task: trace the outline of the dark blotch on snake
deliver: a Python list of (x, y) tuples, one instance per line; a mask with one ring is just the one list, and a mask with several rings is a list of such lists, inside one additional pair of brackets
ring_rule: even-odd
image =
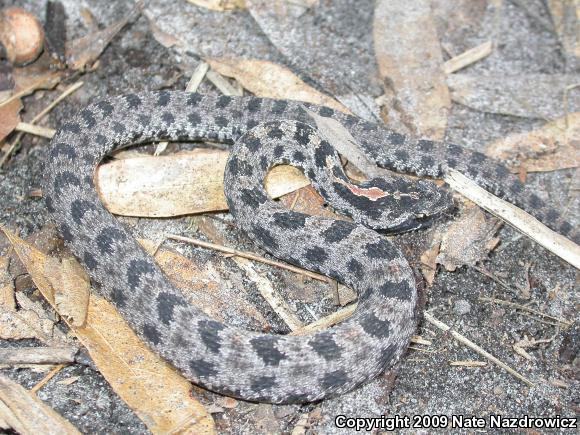
[(151, 342), (155, 345), (157, 345), (161, 342), (161, 338), (160, 334), (158, 330), (154, 325), (150, 324), (144, 324), (143, 327), (143, 335)]
[(332, 223), (330, 227), (323, 231), (321, 234), (325, 241), (330, 244), (341, 241), (348, 237), (352, 231), (356, 228), (356, 225), (341, 220), (337, 220)]
[(216, 104), (216, 107), (220, 109), (223, 109), (229, 106), (232, 100), (233, 99), (229, 96), (223, 95), (219, 97)]
[(67, 143), (60, 142), (52, 146), (50, 151), (50, 155), (54, 158), (58, 156), (65, 156), (72, 160), (76, 159), (78, 155), (73, 146)]
[(111, 299), (113, 303), (114, 303), (116, 307), (121, 308), (125, 307), (127, 303), (127, 297), (125, 293), (120, 289), (116, 287), (114, 287), (111, 292)]
[(127, 273), (127, 280), (131, 288), (135, 288), (140, 286), (141, 282), (141, 277), (147, 274), (151, 274), (154, 272), (154, 268), (150, 261), (151, 260), (134, 259), (129, 262)]
[(274, 336), (260, 336), (262, 337), (257, 337), (250, 340), (250, 343), (252, 347), (265, 364), (271, 366), (279, 366), (280, 361), (282, 361), (286, 357), (276, 348), (276, 344), (279, 342), (279, 338)]
[(81, 224), (81, 221), (87, 211), (96, 209), (93, 203), (89, 201), (81, 199), (77, 199), (72, 202), (71, 207), (71, 215), (74, 221), (79, 225)]
[(250, 388), (254, 391), (258, 393), (264, 391), (268, 391), (276, 386), (276, 380), (275, 376), (259, 376), (261, 377), (256, 377), (251, 380), (250, 384)]
[(164, 292), (160, 292), (157, 297), (157, 310), (160, 319), (163, 323), (168, 324), (173, 320), (174, 313), (175, 307), (183, 307), (187, 305), (187, 302), (183, 296)]
[(159, 91), (158, 94), (157, 105), (164, 107), (168, 105), (170, 101), (171, 97), (170, 93), (166, 91)]
[(409, 300), (413, 293), (413, 290), (407, 281), (403, 279), (403, 281), (397, 283), (390, 281), (386, 281), (378, 288), (378, 292), (385, 297), (395, 297), (404, 300)]
[(305, 214), (296, 212), (288, 211), (283, 212), (275, 213), (273, 215), (274, 220), (274, 224), (280, 228), (294, 230), (304, 227), (306, 218), (307, 217)]
[(96, 125), (96, 121), (94, 117), (92, 112), (88, 109), (84, 109), (79, 113), (83, 120), (84, 120), (86, 128), (92, 128)]
[(198, 377), (203, 378), (210, 378), (214, 376), (218, 373), (213, 364), (209, 362), (202, 359), (195, 359), (190, 361), (190, 368), (193, 373), (197, 374)]
[(198, 322), (198, 326), (200, 337), (203, 342), (212, 353), (216, 354), (220, 351), (221, 345), (221, 341), (220, 332), (226, 327), (219, 322), (212, 320), (202, 320)]
[(305, 251), (304, 256), (306, 258), (311, 262), (315, 264), (321, 264), (325, 262), (328, 258), (328, 254), (324, 248), (317, 246), (308, 249)]
[(323, 107), (325, 106), (321, 107), (319, 111), (319, 115), (323, 117), (332, 117), (334, 114), (334, 110), (328, 107)]
[(369, 258), (378, 259), (390, 259), (393, 255), (393, 249), (389, 242), (385, 240), (379, 240), (379, 241), (366, 244), (367, 255)]
[(89, 270), (94, 270), (98, 267), (98, 263), (94, 256), (91, 252), (85, 251), (83, 255), (83, 261)]
[(283, 114), (285, 112), (288, 105), (288, 102), (284, 100), (276, 100), (272, 108), (272, 113), (279, 115)]
[(340, 347), (336, 343), (333, 338), (331, 334), (327, 332), (317, 334), (313, 339), (311, 339), (308, 343), (311, 348), (319, 355), (328, 361), (339, 359), (342, 351)]
[(364, 269), (362, 264), (357, 260), (353, 258), (347, 263), (347, 268), (350, 273), (353, 274), (356, 279), (361, 280), (364, 275)]
[(113, 105), (111, 104), (107, 101), (99, 101), (96, 105), (96, 106), (102, 113), (103, 118), (105, 119), (107, 118), (113, 113), (114, 109)]
[(319, 381), (321, 385), (324, 390), (330, 390), (340, 386), (347, 382), (349, 378), (347, 374), (344, 370), (340, 369), (329, 373), (326, 373)]
[(129, 94), (124, 97), (129, 109), (135, 109), (139, 107), (142, 103), (141, 99), (136, 95), (134, 94)]
[(370, 335), (376, 338), (381, 339), (387, 339), (390, 334), (390, 322), (387, 320), (382, 320), (377, 317), (373, 312), (369, 312), (365, 317), (361, 319), (361, 325), (365, 332)]
[(269, 126), (267, 133), (268, 137), (275, 139), (280, 139), (284, 136), (284, 132), (279, 127), (275, 126)]

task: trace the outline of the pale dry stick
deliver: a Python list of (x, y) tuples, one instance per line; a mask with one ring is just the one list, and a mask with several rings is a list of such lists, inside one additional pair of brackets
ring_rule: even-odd
[(447, 332), (458, 341), (486, 358), (495, 364), (502, 368), (515, 377), (529, 386), (533, 388), (534, 383), (513, 369), (485, 350), (454, 330), (449, 326), (437, 319), (429, 313), (425, 311), (424, 317), (427, 321), (435, 326), (442, 331)]
[(0, 364), (8, 365), (29, 364), (56, 364), (73, 363), (75, 360), (75, 355), (79, 349), (75, 347), (35, 347), (31, 348), (8, 348), (0, 349)]
[(209, 65), (205, 62), (203, 62), (198, 65), (194, 71), (186, 88), (186, 91), (192, 92), (196, 92), (201, 84), (209, 69)]
[(443, 64), (443, 69), (444, 73), (449, 75), (474, 63), (488, 56), (493, 50), (493, 41), (487, 41), (462, 53), (450, 59)]
[[(71, 94), (80, 88), (84, 83), (82, 82), (78, 82), (72, 85), (63, 92), (53, 101), (44, 109), (32, 119), (29, 123), (34, 124), (44, 117), (47, 114), (57, 105)], [(19, 132), (11, 144), (9, 148), (0, 160), (0, 168), (1, 168), (19, 143), (24, 133), (23, 132)]]
[[(185, 89), (186, 92), (197, 92), (198, 89), (209, 68), (209, 64), (202, 62), (194, 71)], [(155, 150), (154, 155), (157, 156), (164, 152), (169, 143), (168, 141), (163, 141), (157, 145)]]
[(190, 243), (202, 247), (215, 250), (236, 256), (260, 262), (284, 269), (289, 270), (298, 274), (304, 275), (316, 280), (326, 282), (327, 278), (323, 275), (318, 274), (310, 271), (287, 264), (265, 258), (249, 252), (241, 251), (221, 245), (187, 237), (171, 234), (167, 234), (167, 238)]
[(301, 329), (304, 325), (300, 319), (296, 315), (290, 306), (273, 288), (270, 280), (260, 275), (256, 270), (254, 264), (250, 262), (250, 260), (243, 258), (234, 258), (233, 260), (244, 270), (247, 275), (249, 280), (255, 284), (262, 297), (270, 306), (275, 313), (284, 321), (291, 331)]
[(38, 391), (45, 385), (61, 370), (65, 367), (65, 364), (60, 364), (56, 366), (46, 375), (46, 376), (29, 390), (30, 392), (34, 394)]
[(428, 346), (432, 345), (432, 341), (428, 340), (425, 339), (420, 336), (413, 336), (411, 339), (412, 342), (423, 345)]
[(487, 363), (483, 361), (475, 361), (471, 360), (469, 361), (455, 361), (448, 363), (452, 366), (469, 367), (483, 367), (487, 366)]
[(574, 322), (571, 321), (552, 316), (542, 312), (530, 308), (523, 305), (512, 302), (494, 298), (482, 297), (477, 298), (481, 301), (487, 302), (494, 303), (507, 306), (533, 314), (542, 317), (550, 319), (569, 328)]
[(346, 319), (352, 315), (356, 309), (357, 303), (354, 303), (333, 313), (307, 325), (299, 329), (293, 331), (288, 335), (306, 335), (319, 330), (325, 329), (338, 323)]
[(489, 278), (495, 282), (505, 289), (510, 291), (514, 291), (514, 289), (512, 288), (506, 283), (488, 271), (475, 265), (470, 266), (483, 275)]
[[(293, 331), (288, 335), (306, 335), (321, 330), (326, 329), (350, 317), (354, 312), (357, 306), (356, 302), (331, 314), (321, 318), (299, 329)], [(411, 337), (411, 342), (417, 344), (428, 346), (432, 345), (432, 342), (419, 336), (415, 335)]]
[(303, 435), (306, 433), (307, 425), (308, 425), (309, 413), (303, 413), (299, 418), (291, 433), (291, 435)]
[(241, 96), (242, 92), (238, 89), (231, 85), (231, 83), (220, 74), (210, 69), (206, 74), (206, 76), (224, 95), (233, 96)]
[(444, 179), (451, 187), (481, 207), (500, 218), (544, 247), (578, 269), (580, 269), (580, 247), (570, 240), (548, 228), (535, 218), (521, 209), (495, 196), (485, 190), (459, 172), (451, 169)]
[(520, 312), (522, 313), (516, 313), (529, 318), (537, 322), (539, 322), (550, 326), (561, 327), (562, 325), (561, 323), (557, 322), (552, 322), (541, 319), (535, 316), (525, 312)]
[(409, 349), (414, 350), (419, 352), (428, 353), (437, 353), (440, 351), (434, 350), (430, 350), (413, 346), (409, 345), (408, 348)]
[(35, 125), (30, 123), (23, 122), (19, 122), (15, 128), (15, 130), (21, 132), (31, 134), (49, 139), (53, 138), (56, 132), (54, 129)]

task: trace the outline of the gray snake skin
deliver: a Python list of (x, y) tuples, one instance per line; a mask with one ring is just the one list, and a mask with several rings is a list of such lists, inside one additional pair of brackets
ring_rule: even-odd
[[(450, 194), (427, 181), (412, 182), (403, 177), (386, 178), (353, 185), (343, 173), (338, 155), (314, 126), (311, 114), (336, 120), (345, 127), (370, 159), (382, 167), (419, 176), (441, 177), (449, 167), (457, 169), (488, 190), (524, 208), (553, 229), (579, 242), (579, 233), (551, 207), (517, 181), (505, 168), (481, 154), (454, 145), (407, 138), (390, 130), (326, 108), (297, 102), (246, 97), (216, 97), (190, 93), (164, 91), (120, 96), (91, 104), (59, 129), (50, 147), (43, 188), (47, 206), (68, 245), (86, 268), (103, 295), (110, 300), (144, 341), (195, 383), (214, 391), (248, 400), (278, 403), (295, 403), (315, 401), (349, 391), (381, 373), (402, 355), (415, 328), (414, 313), (417, 297), (413, 272), (398, 248), (369, 227), (398, 231), (417, 228), (452, 206)], [(307, 336), (283, 336), (247, 331), (216, 322), (188, 303), (180, 291), (170, 283), (153, 260), (101, 204), (93, 182), (94, 169), (109, 152), (131, 144), (161, 139), (176, 140), (215, 140), (235, 144), (226, 169), (224, 185), (230, 208), (239, 225), (272, 255), (339, 280), (359, 292), (359, 304), (353, 316), (334, 328)], [(263, 187), (263, 177), (274, 164), (289, 163), (300, 168), (335, 209), (352, 217), (356, 223), (305, 215), (282, 208), (268, 197)]]

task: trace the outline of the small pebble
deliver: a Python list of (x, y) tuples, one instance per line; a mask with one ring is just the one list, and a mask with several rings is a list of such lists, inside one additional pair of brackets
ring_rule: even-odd
[(460, 315), (464, 315), (470, 312), (471, 310), (471, 304), (466, 300), (462, 299), (455, 301), (454, 309), (455, 313), (459, 314)]
[(5, 54), (9, 61), (17, 65), (23, 65), (32, 62), (39, 56), (43, 49), (44, 45), (44, 31), (38, 19), (32, 14), (18, 7), (11, 7), (3, 9), (0, 13), (0, 42), (4, 47)]

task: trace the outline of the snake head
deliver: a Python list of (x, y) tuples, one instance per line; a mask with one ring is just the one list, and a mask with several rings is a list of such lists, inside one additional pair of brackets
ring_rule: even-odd
[(421, 180), (417, 181), (402, 177), (380, 177), (358, 184), (343, 180), (335, 180), (333, 188), (341, 200), (338, 210), (347, 214), (355, 220), (375, 229), (379, 229), (394, 233), (407, 231), (427, 226), (436, 218), (453, 207), (453, 203), (451, 193), (439, 187), (432, 182)]

